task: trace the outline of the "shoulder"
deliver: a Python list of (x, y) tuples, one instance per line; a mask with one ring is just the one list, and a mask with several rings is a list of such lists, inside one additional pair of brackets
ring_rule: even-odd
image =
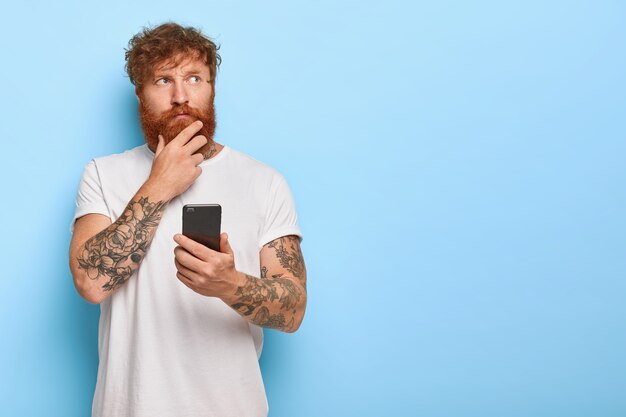
[[(131, 188), (139, 187), (149, 173), (152, 163), (153, 155), (146, 145), (142, 145), (123, 152), (95, 158), (93, 160), (95, 171), (97, 173), (100, 183), (107, 189), (118, 187), (121, 183)], [(132, 194), (127, 197), (131, 198)]]
[(280, 172), (268, 164), (264, 163), (245, 153), (229, 147), (225, 147), (227, 150), (229, 159), (237, 168), (241, 170), (242, 174), (253, 176), (258, 179), (264, 179), (270, 181), (282, 181), (284, 179)]
[(138, 162), (142, 160), (150, 160), (152, 154), (145, 144), (122, 152), (105, 156), (97, 157), (93, 159), (96, 165), (101, 166), (116, 165), (120, 165)]

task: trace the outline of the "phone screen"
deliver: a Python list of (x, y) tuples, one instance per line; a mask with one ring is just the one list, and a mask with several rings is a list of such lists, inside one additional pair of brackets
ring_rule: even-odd
[(221, 206), (218, 204), (188, 204), (183, 207), (183, 221), (182, 234), (197, 242), (202, 244), (215, 251), (219, 251), (220, 241), (221, 219)]

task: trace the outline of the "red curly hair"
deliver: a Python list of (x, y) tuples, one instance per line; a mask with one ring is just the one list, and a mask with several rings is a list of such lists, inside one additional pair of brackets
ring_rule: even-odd
[(220, 48), (199, 30), (193, 27), (184, 27), (171, 21), (152, 28), (146, 27), (139, 33), (132, 37), (125, 52), (126, 63), (125, 68), (131, 82), (140, 90), (145, 80), (153, 75), (157, 65), (166, 62), (174, 66), (188, 58), (194, 58), (202, 60), (209, 68), (211, 73), (211, 83), (214, 84), (217, 70), (221, 62), (221, 57), (217, 52)]

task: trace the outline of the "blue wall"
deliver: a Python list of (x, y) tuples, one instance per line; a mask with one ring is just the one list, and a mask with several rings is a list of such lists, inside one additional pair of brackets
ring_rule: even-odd
[(626, 416), (626, 279), (626, 167), (625, 4), (618, 1), (346, 1), (193, 2), (117, 1), (88, 4), (76, 1), (11, 3), (3, 6), (0, 34), (1, 147), (3, 268), (0, 298), (0, 414), (8, 416), (87, 416), (97, 373), (97, 307), (85, 303), (74, 291), (66, 259), (75, 192), (83, 168), (90, 158), (124, 150), (142, 143), (133, 90), (123, 71), (123, 50), (129, 38), (143, 26), (172, 19), (201, 27), (222, 45), (223, 64), (217, 79), (218, 140), (279, 168), (294, 192), (305, 237), (303, 248), (309, 272), (309, 304), (303, 327), (293, 335), (268, 330), (262, 360), (271, 416), (481, 416)]

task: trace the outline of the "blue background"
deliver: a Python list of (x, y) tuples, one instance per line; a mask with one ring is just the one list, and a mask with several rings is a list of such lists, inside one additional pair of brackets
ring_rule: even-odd
[(261, 361), (272, 416), (626, 416), (625, 194), (626, 5), (619, 1), (459, 1), (173, 2), (143, 0), (90, 3), (27, 1), (3, 6), (0, 34), (2, 216), (2, 288), (0, 292), (0, 411), (3, 416), (88, 416), (97, 371), (97, 308), (76, 295), (66, 261), (75, 194), (83, 167), (90, 159), (142, 144), (132, 87), (124, 73), (123, 47), (142, 26), (171, 19), (200, 27), (221, 45), (222, 64), (217, 81), (218, 140), (276, 167), (287, 178), (295, 197), (305, 238), (303, 248), (309, 272), (309, 304), (303, 325), (295, 335), (268, 331)]

